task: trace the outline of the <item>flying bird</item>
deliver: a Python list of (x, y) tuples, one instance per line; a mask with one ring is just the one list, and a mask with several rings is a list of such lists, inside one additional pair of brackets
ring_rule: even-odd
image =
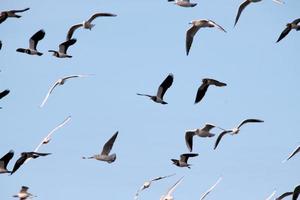
[(157, 92), (156, 96), (149, 95), (147, 94), (143, 94), (137, 93), (137, 95), (150, 97), (150, 99), (157, 103), (165, 104), (169, 104), (163, 100), (164, 95), (165, 93), (172, 84), (174, 79), (174, 77), (172, 73), (170, 73), (160, 85)]
[(1, 92), (0, 93), (0, 99), (1, 99), (10, 93), (10, 90), (7, 89)]
[(200, 102), (204, 96), (209, 86), (212, 85), (219, 87), (222, 87), (227, 85), (228, 84), (212, 79), (208, 78), (204, 78), (203, 80), (202, 78), (202, 83), (200, 87), (198, 88), (195, 100), (195, 104)]
[(222, 27), (213, 21), (211, 20), (203, 19), (199, 19), (201, 20), (194, 20), (189, 23), (189, 24), (193, 24), (192, 25), (188, 30), (186, 33), (186, 54), (189, 55), (189, 53), (193, 40), (193, 39), (195, 35), (201, 27), (202, 28), (213, 28), (215, 27), (219, 29), (224, 32), (227, 32)]
[(64, 42), (59, 45), (59, 49), (58, 51), (52, 50), (48, 50), (48, 52), (52, 52), (54, 57), (61, 58), (72, 58), (72, 56), (67, 54), (67, 51), (69, 47), (75, 44), (77, 40), (75, 39), (72, 39), (68, 40)]
[(166, 178), (170, 177), (175, 175), (176, 174), (172, 174), (170, 175), (157, 177), (148, 181), (144, 182), (144, 183), (138, 190), (135, 195), (135, 198), (133, 199), (137, 199), (139, 195), (139, 193), (145, 189), (149, 188), (152, 182), (160, 180)]
[(15, 151), (11, 150), (3, 156), (0, 160), (0, 174), (5, 173), (11, 173), (11, 171), (7, 170), (7, 166), (9, 162), (12, 158), (14, 156), (14, 152)]
[(36, 55), (40, 56), (44, 54), (40, 52), (37, 49), (37, 45), (39, 41), (43, 39), (45, 35), (45, 31), (41, 29), (32, 36), (29, 41), (29, 48), (25, 49), (23, 48), (19, 48), (15, 51), (22, 53), (25, 53), (31, 55)]
[(161, 196), (160, 200), (174, 200), (174, 196), (173, 198), (172, 194), (175, 190), (178, 185), (182, 182), (183, 178), (183, 177), (179, 179), (167, 192), (167, 194)]
[(168, 0), (168, 2), (174, 2), (175, 1), (175, 4), (182, 7), (194, 7), (198, 4), (196, 3), (191, 3), (190, 0), (172, 0)]
[(31, 158), (35, 159), (41, 156), (46, 156), (51, 154), (52, 153), (47, 153), (31, 152), (23, 152), (22, 151), (21, 156), (16, 162), (14, 166), (12, 172), (11, 170), (11, 175), (17, 171), (20, 167), (23, 163), (24, 164), (27, 159)]
[(207, 191), (201, 196), (200, 200), (202, 200), (216, 187), (222, 179), (222, 177), (220, 177), (214, 185)]
[(97, 154), (93, 156), (89, 157), (81, 157), (84, 159), (95, 159), (100, 161), (104, 161), (110, 163), (114, 162), (116, 159), (116, 154), (114, 153), (110, 155), (109, 154), (117, 137), (118, 133), (118, 131), (104, 144), (101, 154)]
[(277, 200), (281, 200), (288, 196), (292, 195), (292, 200), (297, 200), (299, 196), (300, 192), (300, 185), (299, 185), (295, 187), (293, 192), (288, 192), (284, 193), (275, 199)]
[(288, 157), (289, 158), (287, 158), (281, 162), (283, 162), (283, 163), (287, 161), (298, 153), (300, 152), (300, 144)]
[(188, 167), (190, 169), (191, 164), (188, 164), (187, 162), (190, 157), (194, 157), (199, 155), (196, 153), (187, 153), (185, 154), (181, 154), (180, 156), (180, 160), (175, 159), (171, 159), (171, 160), (173, 163), (175, 165), (179, 167)]
[(90, 75), (72, 75), (68, 76), (58, 79), (49, 90), (40, 106), (42, 108), (46, 102), (50, 95), (52, 93), (56, 86), (63, 85), (66, 81), (66, 80), (74, 78), (88, 77)]
[(30, 9), (28, 8), (24, 8), (26, 9), (18, 10), (14, 10), (4, 11), (0, 12), (0, 24), (5, 21), (8, 17), (18, 18), (22, 17), (19, 15), (15, 13), (19, 13), (24, 12)]
[(13, 197), (19, 198), (21, 200), (26, 200), (28, 198), (36, 197), (36, 196), (28, 192), (29, 187), (25, 186), (22, 186), (22, 187), (18, 194), (17, 195), (13, 195)]
[(70, 40), (71, 39), (73, 34), (75, 30), (81, 27), (85, 28), (83, 29), (88, 29), (90, 30), (96, 25), (92, 24), (92, 22), (93, 20), (98, 17), (113, 17), (117, 16), (116, 14), (108, 13), (96, 13), (92, 15), (87, 21), (83, 21), (82, 23), (76, 24), (70, 27), (70, 28), (67, 34), (66, 40)]
[(238, 126), (234, 128), (229, 130), (225, 130), (222, 132), (220, 134), (217, 139), (215, 143), (214, 149), (216, 149), (223, 136), (227, 134), (235, 135), (239, 133), (241, 126), (242, 126), (247, 123), (261, 123), (265, 121), (258, 119), (247, 119), (243, 121), (238, 125)]
[(294, 22), (288, 23), (286, 25), (286, 27), (280, 35), (277, 41), (276, 41), (277, 43), (281, 40), (286, 36), (287, 36), (289, 32), (293, 29), (296, 29), (294, 30), (298, 31), (300, 30), (300, 26), (299, 21), (300, 23), (300, 18), (293, 21)]

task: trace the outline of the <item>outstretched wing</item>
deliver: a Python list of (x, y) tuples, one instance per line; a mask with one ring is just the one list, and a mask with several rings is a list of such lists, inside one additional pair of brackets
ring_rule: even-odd
[(110, 152), (112, 148), (116, 138), (117, 138), (118, 132), (118, 130), (105, 144), (103, 147), (101, 154), (102, 155), (108, 155)]
[(207, 78), (205, 79), (209, 85), (213, 85), (219, 87), (227, 86), (227, 84), (214, 79)]
[(22, 12), (24, 12), (30, 9), (31, 8), (24, 8), (26, 9), (16, 10), (10, 10), (9, 12), (17, 13)]
[(287, 35), (288, 35), (288, 34), (291, 30), (291, 28), (290, 27), (286, 27), (282, 32), (279, 37), (277, 41), (275, 42), (277, 43), (281, 40)]
[(104, 17), (102, 16), (109, 17), (113, 17), (118, 16), (116, 14), (108, 13), (94, 13), (96, 14), (92, 15), (88, 21), (90, 24), (95, 18), (100, 17)]
[(292, 22), (294, 24), (296, 24), (300, 23), (300, 18), (297, 19)]
[(50, 95), (56, 86), (60, 84), (59, 83), (57, 80), (51, 88), (50, 88), (43, 101), (40, 106), (41, 107), (43, 107), (47, 100)]
[(157, 92), (157, 97), (160, 97), (158, 98), (163, 99), (163, 97), (165, 93), (172, 84), (173, 83), (174, 77), (172, 73), (170, 73), (166, 78), (160, 85)]
[(67, 41), (71, 39), (72, 39), (73, 34), (75, 30), (83, 26), (83, 24), (78, 24), (71, 26), (69, 30), (68, 31), (66, 38)]
[(236, 25), (239, 19), (242, 12), (245, 8), (247, 6), (252, 2), (248, 0), (244, 1), (239, 7), (238, 12), (236, 17), (234, 27)]
[(8, 13), (4, 11), (5, 12), (1, 12), (0, 15), (0, 24), (5, 21), (8, 17)]
[(195, 102), (195, 104), (200, 102), (205, 95), (206, 92), (209, 86), (210, 85), (205, 82), (203, 82), (199, 88), (198, 88), (195, 100), (194, 104)]
[(231, 130), (226, 130), (222, 132), (221, 132), (217, 139), (215, 143), (214, 149), (216, 149), (222, 138), (225, 134), (232, 132)]
[(195, 35), (200, 28), (199, 26), (196, 26), (192, 25), (194, 26), (190, 27), (186, 33), (186, 55), (188, 55), (192, 44), (193, 43), (193, 39)]
[(226, 33), (226, 31), (223, 27), (211, 20), (208, 20), (209, 23), (215, 27), (216, 27), (222, 31)]
[(222, 177), (220, 177), (217, 181), (209, 190), (204, 193), (200, 199), (201, 200), (202, 200), (216, 187), (222, 179)]
[(9, 162), (12, 158), (14, 156), (14, 152), (15, 151), (11, 150), (3, 156), (0, 160), (1, 161), (3, 161), (3, 166), (6, 170), (6, 168)]
[(185, 136), (185, 141), (188, 148), (190, 152), (192, 152), (193, 146), (193, 138), (195, 134), (195, 131), (186, 131)]
[(176, 188), (181, 182), (183, 179), (183, 177), (182, 177), (168, 190), (167, 195), (168, 196), (169, 196), (173, 193)]
[(300, 185), (296, 186), (293, 193), (292, 200), (297, 200), (299, 196), (300, 192)]
[(66, 54), (67, 51), (69, 47), (70, 46), (76, 43), (77, 40), (73, 38), (73, 39), (68, 40), (64, 42), (59, 45), (59, 52)]
[(265, 121), (258, 119), (247, 119), (243, 121), (242, 121), (238, 127), (238, 129), (243, 125), (247, 123), (260, 123)]
[(288, 157), (287, 159), (282, 162), (284, 162), (288, 160), (294, 156), (296, 154), (300, 152), (300, 144)]
[(284, 193), (280, 196), (275, 199), (277, 200), (282, 200), (284, 198), (293, 194), (293, 192), (287, 192), (285, 193)]
[(43, 39), (45, 35), (45, 31), (41, 29), (32, 36), (29, 41), (29, 48), (32, 49), (36, 50), (37, 45), (39, 41)]
[(185, 154), (181, 154), (180, 157), (180, 161), (183, 162), (187, 163), (188, 159), (191, 157), (195, 157), (199, 155), (200, 154), (194, 153), (187, 153)]
[(3, 91), (0, 93), (0, 99), (1, 99), (10, 93), (10, 90), (7, 89)]
[(176, 175), (174, 174), (170, 174), (172, 175), (162, 176), (158, 177), (151, 180), (150, 182), (159, 180), (170, 177)]
[(12, 174), (16, 172), (25, 161), (26, 161), (27, 157), (26, 155), (22, 155), (15, 163), (15, 164), (11, 173)]

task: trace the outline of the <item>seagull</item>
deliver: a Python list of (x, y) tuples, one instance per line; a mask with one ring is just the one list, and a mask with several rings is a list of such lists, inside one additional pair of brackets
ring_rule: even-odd
[(43, 39), (45, 35), (45, 31), (41, 29), (32, 36), (29, 41), (29, 47), (28, 49), (20, 48), (19, 48), (15, 51), (19, 52), (24, 53), (31, 55), (36, 55), (40, 56), (44, 54), (40, 52), (36, 49), (37, 47), (38, 42)]
[(277, 43), (281, 40), (293, 29), (296, 29), (294, 30), (299, 31), (300, 29), (300, 18), (293, 21), (294, 22), (288, 23), (286, 25), (286, 27), (280, 35), (277, 41), (276, 41)]
[(165, 104), (169, 104), (163, 100), (163, 97), (165, 93), (172, 84), (174, 79), (174, 77), (172, 73), (170, 73), (166, 78), (160, 85), (157, 92), (156, 96), (149, 95), (147, 94), (143, 94), (137, 93), (137, 95), (150, 97), (150, 99), (157, 103)]
[(215, 143), (214, 149), (216, 149), (223, 136), (229, 133), (232, 135), (235, 135), (239, 133), (241, 126), (247, 123), (261, 123), (265, 121), (258, 119), (247, 119), (243, 121), (237, 126), (239, 127), (236, 127), (230, 130), (225, 130), (222, 132), (220, 134), (217, 139)]
[(181, 182), (183, 179), (183, 177), (181, 178), (168, 190), (166, 195), (162, 195), (160, 199), (161, 200), (174, 200), (174, 196), (173, 198), (172, 194), (176, 188)]
[(288, 156), (289, 157), (281, 162), (283, 163), (287, 161), (298, 153), (300, 152), (300, 145)]
[(5, 173), (10, 173), (12, 172), (7, 170), (7, 166), (9, 162), (12, 158), (14, 156), (14, 152), (15, 151), (11, 150), (3, 156), (0, 160), (0, 174)]
[(82, 23), (76, 24), (70, 27), (70, 28), (67, 34), (66, 40), (70, 40), (71, 39), (73, 34), (75, 30), (81, 27), (85, 28), (83, 29), (87, 29), (91, 30), (95, 25), (93, 24), (92, 23), (93, 20), (98, 17), (113, 17), (117, 16), (116, 14), (108, 13), (96, 13), (92, 15), (87, 21), (83, 21)]
[(157, 181), (162, 179), (170, 177), (175, 175), (176, 174), (172, 174), (170, 175), (157, 177), (148, 181), (144, 182), (144, 183), (141, 187), (137, 192), (135, 195), (135, 198), (133, 199), (137, 199), (139, 195), (139, 193), (145, 189), (149, 188), (151, 184), (153, 181)]
[(241, 4), (240, 4), (237, 15), (236, 17), (234, 26), (236, 25), (239, 19), (242, 12), (249, 4), (254, 3), (260, 2), (263, 0), (246, 0)]
[(24, 164), (25, 161), (30, 158), (34, 158), (35, 159), (41, 156), (46, 156), (51, 154), (52, 153), (47, 153), (31, 152), (23, 152), (22, 151), (21, 156), (16, 162), (11, 173), (11, 175), (18, 170), (21, 165)]
[(276, 190), (275, 190), (265, 199), (268, 200), (272, 200), (275, 194), (276, 194)]
[(27, 192), (29, 188), (30, 187), (24, 186), (22, 186), (22, 187), (18, 194), (17, 195), (13, 195), (13, 197), (19, 198), (21, 200), (27, 200), (25, 199), (35, 197), (37, 196), (30, 194), (32, 193)]
[(48, 50), (48, 52), (52, 52), (53, 54), (53, 56), (60, 58), (72, 58), (72, 56), (67, 54), (67, 51), (69, 47), (75, 44), (77, 40), (75, 39), (71, 39), (69, 40), (68, 40), (64, 42), (59, 45), (59, 49), (58, 51), (52, 50)]
[(207, 191), (201, 196), (200, 200), (202, 200), (216, 187), (222, 179), (222, 177), (220, 177), (214, 185)]
[(222, 87), (227, 85), (228, 84), (212, 79), (208, 78), (204, 78), (203, 80), (202, 78), (202, 83), (200, 87), (199, 86), (196, 96), (194, 104), (195, 102), (195, 104), (200, 102), (204, 96), (209, 86), (212, 85), (219, 87)]
[(199, 19), (201, 20), (194, 20), (189, 23), (190, 24), (192, 24), (192, 28), (191, 26), (186, 33), (186, 53), (188, 56), (193, 40), (193, 39), (195, 35), (200, 28), (207, 28), (205, 27), (211, 28), (215, 27), (219, 29), (224, 32), (227, 32), (222, 27), (213, 21), (211, 20), (203, 19)]
[(194, 7), (198, 4), (196, 3), (191, 3), (190, 0), (172, 0), (168, 0), (168, 2), (174, 2), (175, 1), (175, 4), (182, 7)]
[(112, 148), (116, 138), (117, 138), (118, 132), (118, 131), (104, 144), (101, 154), (97, 154), (93, 156), (89, 157), (81, 157), (84, 159), (95, 159), (100, 161), (104, 161), (110, 163), (114, 162), (116, 159), (116, 154), (114, 153), (110, 155), (109, 154)]
[(69, 75), (71, 76), (66, 76), (61, 78), (57, 80), (49, 90), (40, 106), (42, 108), (46, 102), (49, 96), (52, 92), (56, 86), (63, 85), (66, 81), (66, 80), (74, 78), (88, 77), (90, 75)]
[[(220, 128), (216, 126), (212, 124), (208, 124), (207, 122), (204, 127), (200, 129), (188, 130), (185, 133), (185, 138), (186, 144), (190, 152), (192, 151), (193, 145), (193, 137), (196, 135), (200, 137), (213, 137), (216, 135), (212, 133), (210, 133), (210, 130), (216, 127), (218, 128)], [(224, 129), (221, 128), (223, 131)]]
[(196, 153), (187, 153), (185, 154), (181, 154), (180, 156), (180, 160), (175, 159), (171, 159), (171, 160), (173, 163), (175, 165), (179, 167), (188, 167), (190, 169), (191, 164), (188, 164), (187, 162), (190, 157), (194, 157), (199, 155)]
[(0, 93), (0, 99), (1, 99), (10, 93), (10, 90), (7, 89), (1, 92)]
[(277, 198), (275, 199), (277, 200), (281, 200), (286, 197), (292, 195), (293, 195), (292, 198), (292, 200), (297, 200), (299, 196), (300, 192), (300, 185), (296, 186), (293, 192), (287, 192), (283, 194)]
[(22, 16), (15, 14), (17, 13), (24, 12), (30, 9), (31, 8), (24, 8), (26, 9), (18, 10), (14, 10), (4, 11), (0, 12), (0, 24), (5, 21), (8, 17), (20, 18)]

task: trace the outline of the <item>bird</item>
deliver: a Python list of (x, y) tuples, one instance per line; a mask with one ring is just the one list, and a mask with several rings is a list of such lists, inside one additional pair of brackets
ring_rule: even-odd
[(167, 192), (167, 194), (161, 196), (160, 200), (174, 200), (174, 196), (173, 198), (172, 194), (175, 190), (177, 186), (181, 183), (184, 177), (181, 177)]
[(173, 163), (175, 165), (179, 167), (188, 167), (190, 169), (191, 164), (188, 164), (187, 162), (190, 157), (194, 157), (199, 155), (196, 153), (187, 153), (185, 154), (181, 154), (180, 156), (180, 160), (175, 159), (171, 159), (171, 160)]
[(157, 177), (145, 182), (144, 183), (138, 190), (135, 195), (135, 198), (133, 199), (137, 199), (139, 195), (139, 193), (145, 189), (149, 188), (152, 182), (160, 180), (166, 178), (176, 175), (174, 174), (170, 174), (172, 175), (162, 176)]
[(243, 10), (250, 4), (253, 3), (261, 2), (263, 0), (245, 0), (244, 2), (240, 4), (237, 14), (236, 19), (235, 17), (235, 22), (234, 26), (236, 26), (237, 23)]
[(156, 96), (145, 94), (137, 93), (137, 95), (150, 97), (150, 99), (157, 103), (164, 104), (169, 104), (163, 100), (163, 98), (165, 93), (172, 84), (174, 79), (174, 77), (172, 73), (170, 73), (160, 85), (157, 92)]
[(0, 160), (0, 174), (5, 173), (11, 173), (11, 171), (7, 170), (7, 166), (9, 162), (12, 158), (14, 156), (14, 152), (15, 151), (11, 150), (3, 156)]
[(36, 49), (37, 47), (38, 42), (43, 39), (45, 35), (45, 31), (42, 29), (41, 29), (32, 36), (29, 41), (29, 48), (25, 49), (23, 48), (19, 48), (15, 51), (22, 53), (25, 53), (31, 55), (36, 55), (40, 56), (44, 54), (40, 52)]
[(6, 96), (11, 92), (9, 91), (11, 90), (7, 89), (1, 92), (0, 93), (0, 99), (1, 99)]
[(21, 200), (26, 200), (28, 198), (36, 197), (36, 196), (28, 192), (29, 187), (25, 186), (22, 186), (21, 189), (17, 195), (13, 195), (13, 197), (19, 198)]
[(72, 58), (72, 56), (67, 54), (67, 51), (69, 47), (75, 44), (77, 40), (73, 38), (73, 39), (68, 40), (64, 42), (59, 45), (59, 49), (58, 51), (52, 50), (48, 50), (48, 52), (52, 52), (54, 57), (61, 58)]
[(85, 28), (83, 29), (88, 29), (90, 30), (96, 25), (92, 24), (92, 22), (93, 20), (98, 17), (113, 17), (117, 16), (116, 14), (108, 13), (96, 13), (92, 15), (87, 21), (83, 21), (82, 23), (76, 24), (70, 27), (70, 29), (68, 31), (67, 35), (66, 40), (70, 40), (71, 39), (73, 34), (75, 30), (81, 27)]
[(91, 75), (68, 75), (70, 76), (66, 76), (61, 78), (57, 80), (49, 90), (40, 106), (42, 108), (45, 104), (51, 93), (52, 93), (56, 86), (63, 85), (66, 81), (66, 80), (74, 78), (78, 78), (87, 77)]
[(296, 29), (294, 30), (298, 31), (300, 30), (300, 26), (299, 21), (300, 23), (300, 18), (297, 19), (293, 21), (294, 22), (288, 23), (286, 24), (286, 28), (283, 30), (278, 39), (276, 42), (277, 43), (283, 39), (292, 29)]
[(168, 2), (174, 2), (175, 1), (175, 4), (182, 7), (194, 7), (198, 4), (196, 3), (191, 3), (190, 0), (172, 0), (168, 0)]
[(245, 119), (247, 120), (242, 121), (238, 126), (234, 128), (229, 130), (225, 130), (222, 132), (220, 134), (217, 139), (215, 143), (214, 149), (216, 149), (223, 136), (229, 133), (232, 135), (235, 135), (239, 133), (241, 126), (242, 126), (247, 123), (261, 123), (265, 121), (258, 119)]
[(222, 177), (220, 177), (212, 187), (208, 190), (201, 196), (200, 200), (202, 200), (216, 187), (222, 179)]
[(200, 87), (198, 88), (196, 96), (195, 101), (194, 103), (196, 104), (200, 102), (204, 96), (209, 86), (212, 85), (219, 87), (227, 86), (227, 84), (216, 80), (215, 79), (205, 78), (203, 80), (202, 78), (202, 83)]
[(198, 20), (194, 20), (189, 23), (190, 24), (192, 24), (192, 26), (187, 30), (186, 35), (186, 55), (189, 55), (189, 53), (193, 40), (194, 37), (197, 32), (200, 28), (204, 28), (208, 27), (209, 28), (213, 28), (215, 27), (219, 29), (224, 32), (226, 32), (224, 28), (223, 28), (219, 25), (213, 21), (212, 20), (204, 19), (200, 19)]
[(116, 159), (116, 154), (114, 153), (110, 155), (109, 154), (117, 137), (118, 133), (118, 130), (104, 145), (101, 154), (97, 154), (90, 157), (81, 157), (84, 159), (95, 159), (100, 161), (104, 161), (110, 163), (114, 162)]
[(292, 195), (292, 200), (297, 200), (299, 196), (300, 192), (300, 185), (299, 185), (295, 187), (293, 192), (288, 192), (284, 193), (275, 199), (277, 200), (281, 200), (288, 196)]
[(17, 13), (24, 12), (30, 9), (31, 8), (27, 8), (20, 10), (16, 10), (2, 11), (0, 14), (0, 24), (5, 21), (8, 17), (18, 18), (22, 17), (19, 15), (15, 13)]
[(268, 200), (272, 200), (275, 194), (276, 194), (276, 190), (275, 190), (265, 199)]
[(297, 154), (298, 153), (300, 152), (300, 144), (286, 159), (282, 161), (283, 163), (287, 161)]
[(22, 151), (21, 156), (16, 162), (14, 166), (12, 172), (11, 170), (11, 175), (17, 171), (20, 167), (27, 159), (31, 158), (35, 159), (41, 156), (46, 156), (51, 154), (52, 153), (47, 153), (31, 152), (23, 152)]
[(200, 129), (188, 130), (185, 133), (185, 141), (188, 148), (191, 153), (193, 146), (193, 137), (196, 135), (200, 137), (213, 137), (216, 135), (210, 132), (211, 129), (216, 128), (214, 127), (221, 128), (216, 126), (215, 125), (206, 123), (204, 127)]

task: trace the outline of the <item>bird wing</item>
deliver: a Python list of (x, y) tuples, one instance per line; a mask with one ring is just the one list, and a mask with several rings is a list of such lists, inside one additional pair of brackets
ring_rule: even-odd
[(0, 93), (0, 99), (1, 99), (10, 93), (10, 90), (7, 89), (3, 91)]
[(185, 141), (188, 148), (191, 153), (193, 146), (193, 136), (195, 135), (195, 131), (186, 131), (185, 136)]
[(153, 96), (146, 94), (137, 93), (137, 95), (142, 96), (146, 96), (151, 98)]
[(284, 193), (275, 199), (278, 200), (282, 200), (284, 198), (293, 194), (293, 192), (288, 192)]
[(16, 10), (10, 10), (9, 12), (17, 13), (26, 11), (30, 9), (31, 8), (24, 8), (26, 9)]
[(209, 86), (209, 84), (208, 84), (204, 82), (203, 82), (199, 88), (198, 88), (195, 100), (194, 104), (195, 102), (195, 104), (200, 102), (204, 96)]
[(150, 181), (150, 182), (159, 180), (170, 177), (175, 175), (176, 174), (172, 174), (170, 175), (157, 177), (151, 180)]
[(214, 79), (212, 79), (206, 78), (207, 81), (209, 85), (212, 85), (220, 87), (227, 86), (227, 84)]
[(186, 33), (186, 53), (188, 56), (193, 40), (193, 39), (195, 35), (200, 28), (201, 27), (197, 26), (192, 25), (194, 26), (190, 27)]
[(0, 24), (5, 21), (8, 17), (8, 13), (6, 12), (1, 12), (0, 15), (1, 13), (0, 18)]
[(297, 19), (292, 22), (294, 24), (296, 24), (300, 23), (300, 18)]
[(209, 131), (213, 128), (216, 127), (216, 126), (212, 124), (206, 123), (203, 129), (202, 127), (203, 132), (204, 131)]
[(43, 39), (45, 35), (45, 31), (41, 29), (32, 36), (29, 41), (29, 48), (32, 49), (36, 50), (37, 45), (39, 41)]
[(59, 83), (57, 80), (49, 90), (44, 99), (40, 106), (41, 107), (43, 107), (47, 100), (49, 96), (57, 85), (59, 85)]
[(222, 132), (221, 132), (217, 139), (215, 143), (214, 149), (216, 149), (222, 138), (225, 134), (232, 132), (231, 130), (226, 130)]
[(252, 2), (248, 0), (244, 1), (239, 7), (238, 12), (236, 17), (234, 27), (236, 25), (239, 19), (242, 12), (245, 8), (247, 6)]
[(93, 14), (89, 19), (88, 22), (90, 23), (96, 18), (102, 16), (111, 17), (118, 16), (116, 14), (108, 13), (97, 13)]
[(83, 24), (78, 24), (71, 26), (69, 30), (68, 31), (66, 38), (67, 41), (73, 38), (72, 37), (72, 36), (75, 30), (83, 26)]
[(181, 177), (167, 192), (167, 196), (171, 195), (179, 184), (180, 184), (183, 179), (183, 177)]
[(163, 99), (163, 97), (165, 93), (172, 84), (174, 79), (174, 78), (173, 74), (170, 73), (160, 85), (157, 92), (157, 97), (160, 97), (158, 98)]
[(293, 156), (299, 152), (300, 152), (300, 144), (288, 157), (288, 158), (283, 161), (283, 162), (288, 160), (293, 157)]
[(26, 161), (27, 157), (27, 155), (21, 155), (21, 156), (15, 163), (13, 169), (11, 173), (12, 174), (18, 170), (22, 164)]
[(15, 151), (11, 150), (3, 156), (0, 160), (0, 161), (4, 161), (3, 162), (4, 165), (3, 165), (6, 170), (6, 168), (9, 162), (12, 158), (14, 156), (14, 152)]
[(279, 37), (277, 41), (275, 42), (277, 43), (281, 40), (287, 35), (288, 35), (288, 34), (291, 30), (291, 28), (290, 27), (286, 27), (282, 32)]
[(275, 190), (265, 199), (267, 200), (271, 200), (276, 193), (276, 190)]
[(66, 54), (67, 51), (69, 47), (70, 46), (76, 43), (77, 40), (73, 38), (73, 39), (68, 40), (64, 42), (59, 45), (59, 52)]
[(208, 190), (204, 193), (200, 199), (201, 200), (202, 200), (216, 187), (222, 179), (222, 177), (220, 177), (214, 185)]
[(208, 23), (214, 26), (215, 27), (216, 27), (222, 31), (226, 33), (226, 31), (223, 27), (211, 20), (208, 20)]
[(292, 200), (297, 200), (300, 193), (300, 185), (299, 185), (297, 186), (296, 186), (293, 192)]
[(28, 191), (29, 187), (25, 186), (22, 186), (20, 192), (21, 193), (26, 193)]
[(110, 152), (112, 148), (116, 138), (117, 138), (118, 132), (118, 130), (105, 144), (103, 147), (101, 154), (102, 155), (108, 155)]
[(190, 157), (194, 157), (200, 155), (196, 153), (187, 153), (185, 154), (181, 154), (180, 157), (180, 161), (183, 162), (187, 163), (187, 162), (189, 158)]
[(46, 156), (51, 154), (52, 153), (47, 153), (33, 152), (27, 152), (30, 156), (31, 157), (36, 158), (40, 156)]
[(255, 119), (247, 119), (243, 121), (242, 121), (238, 127), (238, 129), (243, 125), (247, 123), (254, 123), (265, 122), (263, 120)]

